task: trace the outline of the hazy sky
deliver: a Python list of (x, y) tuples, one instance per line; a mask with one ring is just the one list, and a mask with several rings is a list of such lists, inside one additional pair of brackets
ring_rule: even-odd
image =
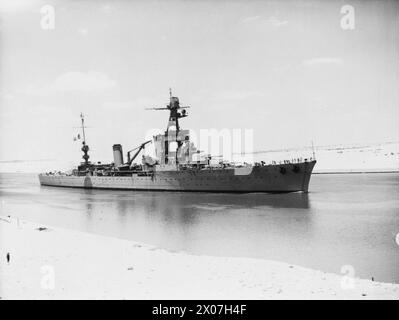
[[(126, 151), (142, 142), (149, 128), (166, 129), (167, 113), (159, 111), (144, 111), (145, 107), (162, 106), (168, 101), (168, 87), (172, 88), (183, 104), (192, 106), (189, 117), (182, 121), (182, 127), (197, 130), (207, 128), (254, 129), (254, 147), (261, 150), (308, 145), (312, 139), (317, 145), (392, 141), (399, 139), (399, 1), (146, 1), (28, 1), (0, 0), (0, 160), (27, 159), (63, 159), (80, 161), (79, 145), (71, 139), (78, 131), (80, 111), (86, 115), (88, 140), (94, 160), (106, 160), (112, 158), (112, 143), (122, 143)], [(351, 4), (355, 10), (355, 28), (347, 31), (341, 28), (341, 6)], [(45, 4), (55, 7), (55, 29), (42, 29), (43, 15), (40, 11)]]

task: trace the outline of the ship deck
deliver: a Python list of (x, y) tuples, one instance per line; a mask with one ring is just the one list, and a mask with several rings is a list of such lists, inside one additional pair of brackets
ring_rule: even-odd
[(68, 187), (94, 189), (133, 190), (164, 191), (214, 192), (233, 192), (237, 193), (260, 192), (295, 192), (300, 191), (307, 192), (312, 171), (316, 161), (309, 161), (300, 163), (288, 163), (275, 165), (234, 168), (229, 168), (167, 171), (154, 171), (153, 174), (145, 175), (134, 173), (128, 176), (99, 176), (89, 174), (85, 176), (58, 174), (51, 175), (47, 174), (40, 174), (39, 178), (41, 185), (45, 186)]

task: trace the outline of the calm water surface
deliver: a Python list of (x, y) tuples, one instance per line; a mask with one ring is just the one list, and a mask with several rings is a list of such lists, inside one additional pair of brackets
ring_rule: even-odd
[(183, 251), (195, 254), (265, 258), (291, 263), (340, 274), (343, 265), (353, 265), (356, 276), (383, 281), (399, 283), (399, 246), (394, 239), (399, 232), (399, 173), (380, 174), (312, 175), (309, 194), (225, 194), (116, 191), (40, 187), (37, 176), (30, 174), (0, 174), (0, 214), (13, 216), (41, 223), (132, 240), (153, 245), (173, 251)]

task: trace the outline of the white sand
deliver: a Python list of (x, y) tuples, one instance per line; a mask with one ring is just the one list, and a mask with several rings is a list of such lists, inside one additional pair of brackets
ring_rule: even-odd
[[(40, 231), (36, 229), (40, 226), (29, 222), (0, 216), (0, 298), (5, 299), (399, 299), (399, 285), (374, 282), (368, 280), (346, 279), (342, 276), (277, 262), (259, 259), (210, 257), (168, 252), (164, 250), (128, 241), (56, 228)], [(10, 265), (6, 261), (6, 252), (11, 254)], [(342, 287), (342, 283), (349, 283), (349, 287)], [(350, 289), (351, 280), (355, 286)]]

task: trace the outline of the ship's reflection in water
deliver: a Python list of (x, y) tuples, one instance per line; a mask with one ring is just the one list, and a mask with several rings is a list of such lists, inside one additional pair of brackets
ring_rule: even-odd
[(394, 239), (399, 232), (399, 174), (333, 175), (312, 175), (310, 193), (270, 194), (230, 194), (118, 191), (40, 187), (35, 175), (0, 175), (1, 214), (9, 214), (40, 223), (136, 241), (172, 251), (182, 251), (194, 254), (263, 258), (277, 260), (340, 274), (342, 265), (352, 265), (359, 277), (399, 283), (399, 248)]
[(312, 212), (308, 194), (301, 193), (281, 194), (220, 194), (181, 192), (177, 193), (169, 192), (144, 192), (93, 190), (80, 190), (80, 203), (86, 210), (86, 225), (89, 230), (95, 232), (100, 228), (103, 233), (155, 245), (173, 251), (184, 251), (197, 254), (232, 256), (263, 257), (277, 256), (281, 246), (290, 242), (298, 243), (298, 237), (302, 238), (301, 234), (311, 232)]

